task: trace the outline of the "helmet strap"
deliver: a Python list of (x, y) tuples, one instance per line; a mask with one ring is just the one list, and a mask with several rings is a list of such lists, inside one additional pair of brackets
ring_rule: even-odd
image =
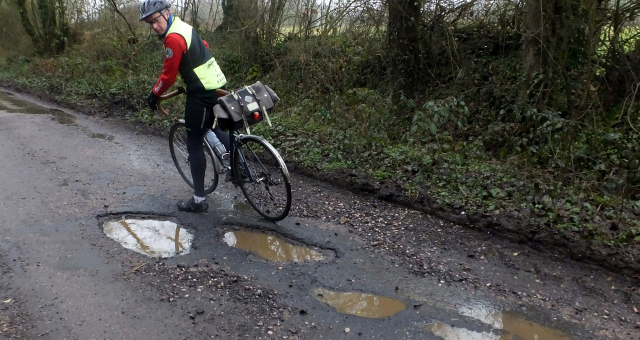
[(166, 19), (167, 24), (165, 32), (161, 35), (158, 37), (163, 40), (173, 22), (173, 14), (170, 13), (168, 17), (167, 18), (164, 14), (165, 11), (161, 11), (163, 12), (160, 12), (161, 16)]

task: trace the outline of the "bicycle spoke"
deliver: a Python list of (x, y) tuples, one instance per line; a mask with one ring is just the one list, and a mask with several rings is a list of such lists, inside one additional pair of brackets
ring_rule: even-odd
[[(186, 129), (183, 123), (175, 123), (170, 130), (170, 149), (173, 160), (176, 167), (181, 176), (190, 187), (193, 188), (193, 183), (191, 175), (189, 157), (186, 140), (187, 140)], [(213, 156), (206, 145), (204, 147), (207, 169), (205, 175), (205, 193), (207, 194), (213, 192), (217, 186), (218, 180), (218, 175), (215, 169)]]
[(290, 185), (285, 177), (285, 173), (286, 169), (282, 169), (275, 154), (264, 144), (260, 141), (256, 139), (248, 139), (243, 141), (242, 149), (237, 153), (236, 172), (242, 189), (250, 204), (263, 216), (268, 219), (275, 220), (279, 220), (283, 218), (287, 215), (290, 208), (291, 200), (291, 194)]
[(186, 136), (176, 136), (175, 141), (174, 139), (174, 144), (176, 148), (180, 153), (187, 163), (188, 163), (188, 152), (186, 148)]

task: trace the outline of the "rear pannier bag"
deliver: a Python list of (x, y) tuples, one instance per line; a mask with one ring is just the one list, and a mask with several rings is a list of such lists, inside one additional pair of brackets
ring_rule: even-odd
[(247, 130), (247, 134), (250, 134), (249, 126), (256, 124), (262, 121), (266, 118), (267, 122), (271, 125), (268, 115), (275, 104), (279, 99), (277, 95), (267, 86), (258, 81), (251, 85), (236, 90), (227, 95), (223, 96), (218, 99), (219, 104), (214, 107), (214, 112), (217, 122), (223, 130), (238, 130), (244, 126)]

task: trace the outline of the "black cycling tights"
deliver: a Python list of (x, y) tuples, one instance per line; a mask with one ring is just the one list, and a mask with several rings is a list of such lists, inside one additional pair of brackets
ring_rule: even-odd
[[(203, 140), (204, 134), (207, 130), (195, 129), (187, 130), (187, 148), (189, 155), (189, 161), (194, 187), (194, 195), (200, 197), (205, 197), (204, 186), (204, 180), (206, 168), (206, 160), (204, 151)], [(230, 138), (228, 134), (223, 132), (217, 125), (213, 130), (216, 135), (229, 151), (230, 143)]]

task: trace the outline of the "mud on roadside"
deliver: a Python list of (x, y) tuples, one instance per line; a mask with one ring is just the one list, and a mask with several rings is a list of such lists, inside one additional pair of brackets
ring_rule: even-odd
[(466, 213), (464, 207), (454, 207), (440, 202), (428, 196), (425, 192), (421, 192), (418, 199), (413, 199), (408, 196), (399, 184), (391, 182), (379, 183), (372, 179), (353, 172), (331, 173), (321, 173), (293, 165), (295, 171), (306, 176), (330, 183), (355, 193), (377, 198), (395, 204), (431, 215), (451, 223), (484, 233), (490, 233), (496, 238), (500, 238), (518, 244), (525, 244), (529, 247), (538, 251), (584, 263), (599, 266), (605, 269), (625, 276), (636, 284), (640, 284), (640, 244), (631, 244), (624, 246), (617, 245), (611, 246), (584, 239), (578, 234), (569, 230), (560, 231), (549, 226), (532, 223), (530, 214), (514, 210), (503, 211), (499, 214), (493, 215), (482, 213)]
[(587, 326), (596, 335), (595, 339), (637, 339), (640, 331), (640, 291), (636, 281), (607, 267), (603, 267), (573, 260), (566, 253), (553, 248), (537, 247), (536, 243), (518, 242), (498, 234), (495, 229), (472, 228), (443, 220), (437, 216), (381, 200), (375, 195), (364, 195), (342, 190), (345, 186), (336, 181), (329, 185), (324, 181), (305, 180), (305, 185), (295, 186), (296, 203), (290, 214), (296, 216), (314, 218), (341, 224), (352, 234), (364, 240), (369, 251), (391, 255), (396, 266), (403, 267), (417, 276), (429, 276), (437, 278), (441, 284), (465, 289), (484, 291), (509, 305), (520, 306), (525, 309), (538, 308), (560, 313), (567, 320)]

